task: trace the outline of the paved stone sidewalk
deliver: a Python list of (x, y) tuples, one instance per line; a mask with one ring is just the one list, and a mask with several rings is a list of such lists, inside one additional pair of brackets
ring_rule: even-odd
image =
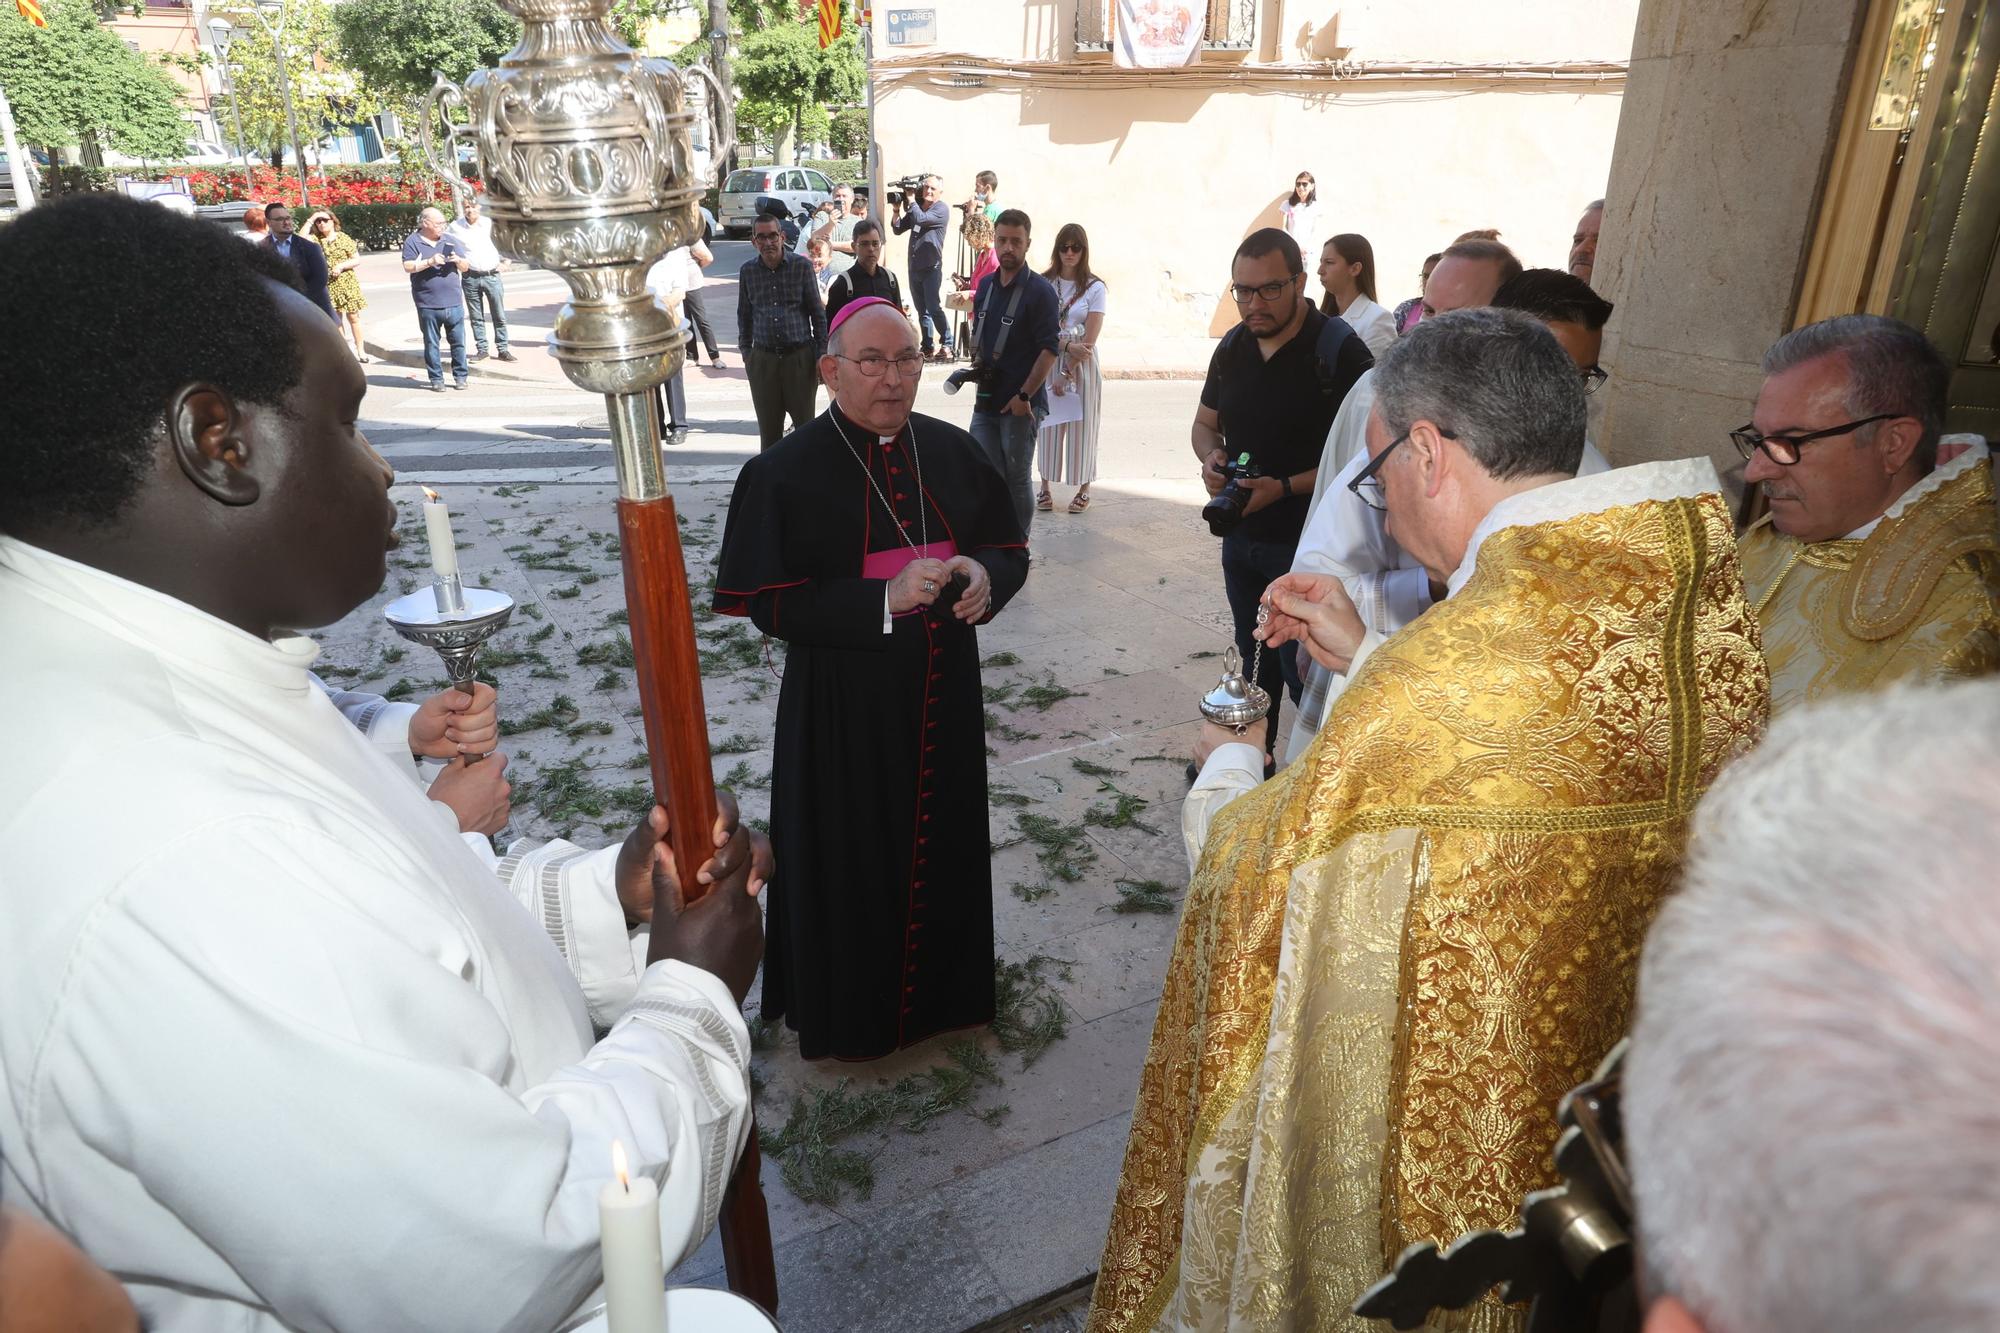
[[(1000, 955), (1025, 993), (1022, 1019), (1067, 1030), (1032, 1062), (987, 1035), (934, 1041), (870, 1065), (805, 1064), (787, 1034), (771, 1033), (755, 1058), (760, 1128), (781, 1133), (803, 1105), (850, 1107), (868, 1094), (899, 1096), (891, 1123), (764, 1158), (786, 1326), (793, 1331), (951, 1333), (985, 1326), (1087, 1282), (1096, 1267), (1130, 1110), (1187, 873), (1177, 828), (1182, 767), (1195, 733), (1196, 700), (1214, 681), (1228, 621), (1213, 548), (1186, 484), (1102, 478), (1086, 516), (1037, 515), (1029, 585), (981, 638), (989, 695), (996, 921)], [(500, 691), (521, 836), (569, 835), (592, 846), (622, 835), (648, 803), (608, 485), (450, 486), (467, 579), (513, 593), (521, 610), (487, 655)], [(713, 617), (698, 624), (716, 778), (738, 792), (746, 819), (764, 818), (781, 645), (766, 647), (746, 622)], [(428, 579), (415, 487), (398, 484), (405, 534), (383, 594), (324, 635), (326, 674), (348, 686), (419, 697), (442, 682), (434, 660), (395, 639), (380, 621), (384, 601)], [(730, 487), (729, 469), (706, 468), (706, 481), (676, 481), (693, 586), (708, 587)], [(675, 1282), (722, 1283), (720, 1244), (713, 1237), (674, 1274)], [(1018, 1324), (1052, 1333), (1081, 1321), (1058, 1310)], [(832, 1184), (811, 1166), (831, 1162), (850, 1179)], [(1125, 912), (1127, 892), (1160, 910)]]

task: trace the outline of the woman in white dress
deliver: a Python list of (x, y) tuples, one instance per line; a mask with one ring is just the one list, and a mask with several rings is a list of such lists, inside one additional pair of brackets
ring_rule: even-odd
[(1376, 300), (1375, 262), (1371, 243), (1360, 234), (1342, 233), (1328, 239), (1321, 252), (1318, 274), (1326, 293), (1321, 304), (1322, 314), (1341, 317), (1379, 360), (1397, 338), (1395, 317)]
[(1288, 196), (1281, 206), (1283, 228), (1299, 247), (1302, 256), (1309, 256), (1315, 252), (1319, 235), (1319, 206), (1315, 179), (1309, 171), (1299, 171), (1292, 194)]
[(1102, 376), (1095, 350), (1107, 312), (1105, 283), (1090, 271), (1088, 237), (1079, 223), (1064, 224), (1056, 236), (1053, 262), (1045, 275), (1057, 289), (1059, 358), (1050, 382), (1052, 418), (1067, 418), (1041, 428), (1038, 439), (1039, 470), (1043, 478), (1035, 506), (1044, 513), (1054, 509), (1051, 481), (1078, 486), (1066, 510), (1080, 515), (1090, 506), (1089, 485), (1095, 475), (1102, 386)]

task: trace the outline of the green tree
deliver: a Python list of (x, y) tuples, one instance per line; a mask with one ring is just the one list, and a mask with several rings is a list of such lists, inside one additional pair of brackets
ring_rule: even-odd
[(846, 158), (862, 158), (866, 155), (868, 119), (865, 107), (843, 107), (832, 114), (829, 141), (836, 155)]
[(38, 29), (11, 10), (0, 15), (0, 84), (4, 84), (23, 140), (44, 148), (82, 146), (88, 158), (104, 148), (139, 157), (170, 159), (181, 157), (189, 128), (181, 115), (179, 88), (161, 68), (130, 49), (102, 23), (90, 0), (44, 0), (42, 7), (49, 26)]
[(819, 47), (816, 23), (793, 18), (771, 22), (771, 26), (745, 33), (733, 66), (740, 97), (737, 116), (779, 136), (781, 156), (790, 136), (787, 131), (825, 129), (825, 104), (857, 101), (863, 93), (865, 75), (855, 31), (850, 26), (836, 43), (823, 50)]
[[(340, 61), (332, 7), (324, 0), (283, 0), (282, 10), (270, 16), (274, 29), (282, 18), (284, 66), (301, 144), (311, 146), (344, 128), (369, 118), (380, 109), (378, 101), (366, 88), (359, 76)], [(230, 95), (237, 100), (244, 136), (251, 144), (260, 146), (268, 161), (281, 166), (289, 154), (290, 141), (278, 71), (278, 44), (250, 6), (217, 6), (212, 12), (233, 24), (229, 50)], [(234, 126), (223, 98), (217, 112), (220, 124)]]
[(474, 70), (495, 65), (521, 38), (520, 24), (490, 0), (345, 0), (334, 13), (342, 57), (370, 89), (393, 98), (417, 98), (430, 91), (435, 71), (460, 83)]

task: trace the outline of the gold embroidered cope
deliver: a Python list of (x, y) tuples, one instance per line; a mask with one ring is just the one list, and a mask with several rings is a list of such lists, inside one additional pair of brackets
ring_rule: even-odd
[[(1218, 815), (1189, 891), (1151, 1042), (1089, 1324), (1091, 1331), (1374, 1329), (1346, 1310), (1405, 1245), (1513, 1223), (1524, 1192), (1553, 1183), (1554, 1106), (1626, 1030), (1639, 944), (1681, 858), (1687, 818), (1701, 790), (1763, 732), (1769, 688), (1722, 498), (1713, 494), (1625, 505), (1574, 518), (1501, 529), (1480, 546), (1471, 580), (1369, 658), (1302, 759)], [(1489, 1302), (1437, 1326), (1481, 1331), (1519, 1327), (1515, 1311)]]
[(1777, 532), (1766, 515), (1741, 541), (1745, 583), (1759, 619), (1772, 676), (1773, 708), (1777, 713), (1824, 697), (1879, 688), (1902, 680), (1974, 677), (2000, 671), (2000, 520), (1997, 516), (1990, 459), (1981, 459), (1881, 524), (1865, 538), (1806, 544)]

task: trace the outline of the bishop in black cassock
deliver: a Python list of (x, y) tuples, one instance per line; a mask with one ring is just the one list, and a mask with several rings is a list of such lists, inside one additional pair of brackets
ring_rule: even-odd
[(993, 922), (983, 706), (976, 630), (1024, 585), (1027, 547), (1003, 480), (964, 430), (911, 412), (921, 365), (916, 334), (896, 307), (872, 300), (846, 306), (819, 367), (835, 398), (833, 408), (744, 465), (733, 494), (717, 573), (716, 610), (742, 616), (789, 645), (775, 728), (771, 835), (778, 868), (769, 890), (761, 1015), (795, 1029), (805, 1058), (873, 1059), (936, 1034), (990, 1022), (994, 1015)]

